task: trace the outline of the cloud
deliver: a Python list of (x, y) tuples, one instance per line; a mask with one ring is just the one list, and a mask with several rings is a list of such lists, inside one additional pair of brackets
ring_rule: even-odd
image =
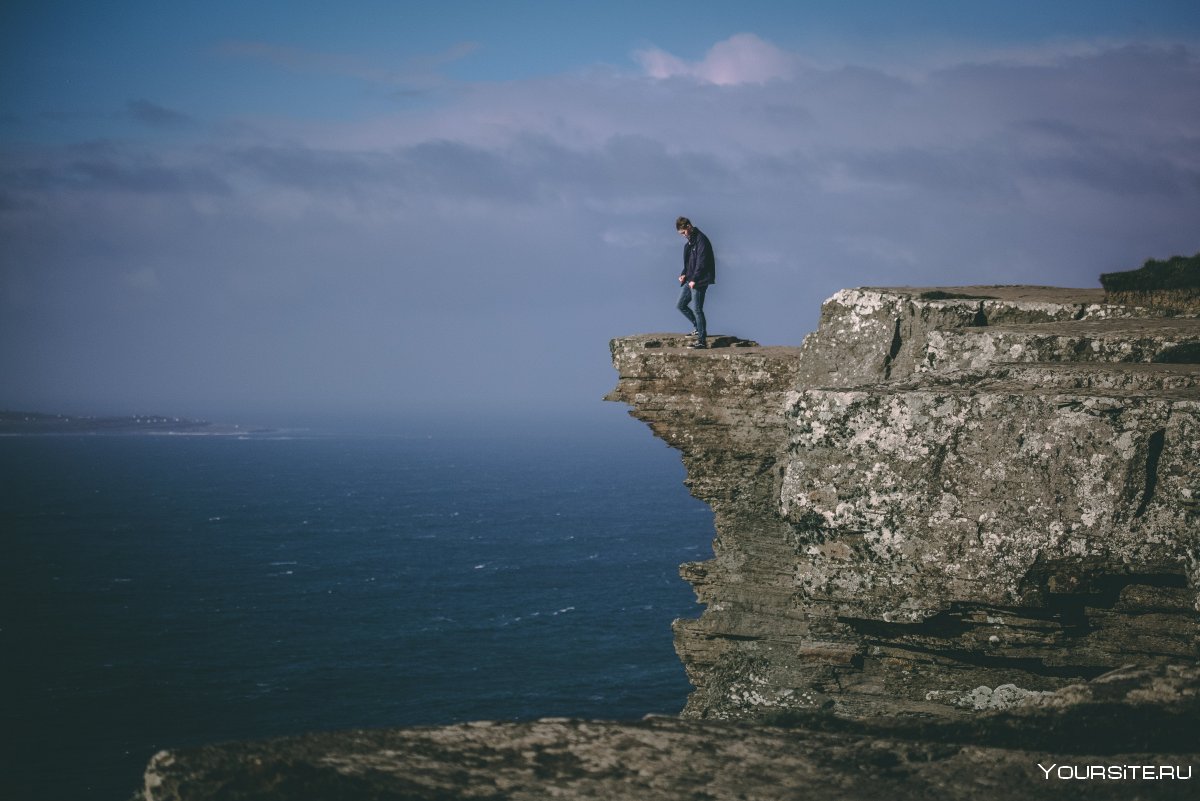
[[(181, 195), (188, 207), (205, 197), (221, 197), (247, 214), (289, 206), (374, 219), (454, 213), (455, 206), (524, 208), (534, 215), (570, 208), (609, 215), (612, 231), (627, 231), (627, 215), (687, 202), (722, 213), (759, 207), (773, 222), (803, 212), (807, 219), (828, 217), (838, 235), (849, 235), (863, 218), (839, 206), (844, 199), (864, 210), (900, 198), (908, 205), (897, 216), (934, 212), (956, 219), (1004, 204), (1019, 217), (1028, 198), (1068, 191), (1079, 209), (1094, 201), (1129, 203), (1135, 195), (1191, 204), (1200, 167), (1194, 131), (1200, 129), (1197, 52), (1183, 48), (1124, 47), (1026, 64), (1003, 61), (945, 66), (919, 76), (851, 66), (824, 70), (800, 66), (800, 58), (747, 34), (720, 43), (687, 74), (708, 78), (666, 89), (658, 78), (602, 73), (467, 87), (449, 102), (363, 122), (285, 127), (194, 145), (168, 144), (156, 149), (114, 142), (4, 154), (2, 188), (9, 199), (79, 191)], [(146, 100), (130, 107), (167, 125), (182, 115)], [(768, 53), (766, 60), (727, 56)], [(774, 75), (769, 88), (751, 79)]]
[(125, 109), (125, 114), (132, 119), (151, 128), (168, 129), (186, 128), (195, 124), (195, 120), (188, 115), (160, 105), (144, 99), (130, 100)]
[[(11, 386), (72, 387), (77, 375), (105, 373), (131, 393), (151, 391), (156, 377), (134, 364), (131, 348), (168, 373), (181, 398), (255, 397), (265, 403), (459, 406), (473, 402), (468, 384), (513, 406), (592, 403), (612, 383), (602, 344), (613, 335), (678, 327), (672, 296), (680, 249), (672, 221), (685, 213), (714, 238), (723, 277), (710, 299), (714, 327), (769, 343), (797, 343), (815, 323), (819, 301), (846, 285), (1040, 282), (1093, 287), (1100, 272), (1137, 267), (1145, 258), (1200, 251), (1200, 50), (1190, 47), (1107, 46), (938, 63), (931, 67), (850, 64), (823, 68), (747, 34), (716, 44), (699, 63), (645, 50), (638, 73), (608, 69), (526, 80), (461, 85), (440, 100), (352, 121), (258, 119), (251, 125), (144, 129), (136, 140), (0, 146), (0, 373), (14, 377)], [(276, 52), (298, 68), (358, 68)], [(172, 123), (171, 109), (146, 101), (144, 121)], [(21, 349), (30, 340), (59, 343), (51, 360)], [(497, 358), (497, 342), (520, 344), (523, 359)]]
[(126, 273), (123, 277), (126, 283), (134, 289), (147, 292), (157, 290), (161, 285), (157, 272), (152, 268), (148, 267), (145, 267)]
[(798, 61), (797, 57), (750, 33), (741, 33), (714, 45), (700, 62), (688, 62), (659, 49), (652, 48), (636, 51), (634, 57), (648, 76), (658, 79), (685, 77), (720, 86), (732, 86), (742, 84), (759, 84), (788, 77), (794, 73)]
[(154, 152), (133, 145), (107, 141), (95, 141), (52, 149), (11, 149), (0, 154), (0, 189), (15, 203), (19, 198), (31, 202), (83, 192), (91, 194), (132, 193), (153, 196), (163, 194), (229, 194), (227, 167), (207, 154), (184, 151)]
[(478, 49), (478, 43), (461, 41), (441, 52), (411, 57), (395, 67), (382, 66), (374, 61), (357, 55), (317, 51), (269, 42), (253, 41), (225, 41), (216, 50), (223, 55), (259, 61), (287, 71), (337, 75), (367, 82), (405, 87), (439, 85), (444, 83), (437, 73), (441, 68), (467, 57)]

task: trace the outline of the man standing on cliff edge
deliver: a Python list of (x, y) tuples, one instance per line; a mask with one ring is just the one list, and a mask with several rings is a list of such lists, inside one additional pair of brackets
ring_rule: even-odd
[[(715, 256), (709, 239), (685, 217), (680, 216), (676, 222), (677, 233), (686, 238), (683, 256), (683, 270), (679, 278), (682, 289), (677, 308), (693, 325), (698, 340), (688, 347), (702, 349), (707, 347), (706, 321), (703, 309), (707, 288), (715, 282)], [(690, 302), (695, 310), (689, 307)]]

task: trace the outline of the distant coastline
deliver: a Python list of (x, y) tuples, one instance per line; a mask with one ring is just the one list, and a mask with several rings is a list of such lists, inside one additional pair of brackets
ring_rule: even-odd
[(228, 436), (269, 433), (270, 429), (244, 428), (235, 424), (214, 423), (209, 421), (161, 415), (106, 416), (102, 417), (5, 410), (0, 412), (0, 436), (70, 434), (134, 434), (157, 435), (215, 435)]

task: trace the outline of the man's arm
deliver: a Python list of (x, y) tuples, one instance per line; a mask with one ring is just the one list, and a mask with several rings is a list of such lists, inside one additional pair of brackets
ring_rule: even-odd
[(711, 281), (710, 273), (712, 260), (710, 243), (705, 235), (700, 234), (696, 239), (693, 249), (691, 265), (692, 272), (689, 278), (689, 285), (694, 288), (696, 281), (705, 284)]

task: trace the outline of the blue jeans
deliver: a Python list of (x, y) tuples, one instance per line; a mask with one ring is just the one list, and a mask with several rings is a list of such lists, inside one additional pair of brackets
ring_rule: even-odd
[[(692, 323), (696, 330), (699, 344), (706, 344), (706, 321), (703, 310), (704, 301), (707, 287), (701, 286), (693, 289), (685, 283), (682, 287), (681, 295), (677, 304), (678, 310)], [(694, 307), (695, 311), (688, 307), (690, 302)]]

